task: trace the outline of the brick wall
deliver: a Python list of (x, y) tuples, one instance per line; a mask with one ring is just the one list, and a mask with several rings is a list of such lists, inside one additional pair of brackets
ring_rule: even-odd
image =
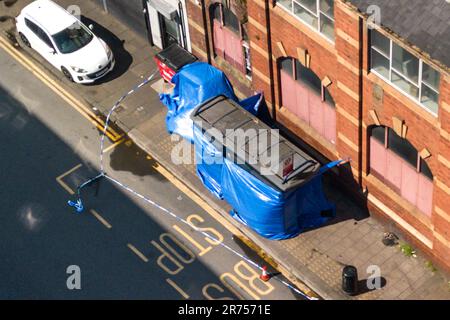
[[(210, 7), (215, 1), (205, 0), (206, 28), (205, 27), (202, 11), (202, 6), (198, 4), (193, 0), (186, 0), (189, 29), (191, 38), (192, 52), (203, 61), (208, 62), (224, 71), (232, 84), (239, 98), (243, 98), (252, 95), (251, 82), (242, 72), (232, 66), (220, 57), (215, 57), (214, 53), (211, 24)], [(208, 55), (208, 47), (209, 49), (209, 58)], [(208, 43), (206, 42), (206, 38), (208, 39)]]
[[(364, 19), (345, 3), (340, 0), (335, 0), (335, 43), (330, 42), (317, 32), (308, 27), (291, 14), (270, 0), (248, 0), (248, 26), (253, 74), (251, 83), (243, 79), (241, 75), (219, 58), (211, 57), (211, 61), (226, 72), (234, 86), (247, 96), (254, 90), (263, 91), (272, 114), (281, 127), (299, 137), (316, 151), (330, 160), (351, 157), (351, 166), (340, 169), (340, 180), (359, 197), (367, 190), (365, 200), (370, 210), (403, 232), (413, 244), (433, 257), (438, 264), (450, 270), (450, 210), (446, 205), (450, 199), (450, 77), (441, 71), (439, 118), (432, 115), (392, 86), (368, 71), (368, 34)], [(371, 115), (375, 111), (380, 124), (393, 128), (393, 117), (403, 120), (408, 129), (407, 138), (419, 152), (425, 148), (432, 154), (426, 161), (434, 175), (432, 216), (428, 217), (370, 173), (369, 154), (369, 129), (376, 121)], [(320, 79), (329, 78), (332, 82), (328, 89), (336, 104), (337, 141), (335, 145), (324, 139), (308, 125), (282, 106), (277, 60), (287, 55), (300, 60), (305, 49), (310, 57), (310, 67)], [(194, 53), (206, 60), (205, 37), (201, 30), (201, 7), (188, 0), (188, 16), (199, 25), (189, 24)], [(210, 50), (212, 54), (211, 30), (208, 30)], [(208, 8), (211, 1), (205, 1)]]

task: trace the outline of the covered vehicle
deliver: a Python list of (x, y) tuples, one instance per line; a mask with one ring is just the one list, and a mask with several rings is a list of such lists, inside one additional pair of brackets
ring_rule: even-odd
[(160, 100), (167, 106), (168, 110), (166, 117), (166, 125), (169, 133), (175, 133), (192, 142), (193, 140), (193, 125), (190, 116), (195, 107), (209, 99), (218, 95), (224, 95), (232, 100), (237, 102), (238, 100), (229, 81), (224, 73), (216, 68), (206, 63), (200, 62), (194, 62), (183, 67), (173, 76), (171, 81), (175, 86), (172, 92), (168, 94), (160, 94)]
[(198, 175), (206, 187), (219, 198), (227, 201), (233, 208), (231, 215), (266, 238), (279, 240), (294, 237), (305, 229), (319, 226), (335, 215), (335, 206), (327, 200), (323, 192), (321, 174), (337, 163), (321, 168), (320, 164), (293, 144), (279, 135), (277, 130), (273, 130), (254, 115), (234, 101), (221, 94), (203, 103), (194, 110), (191, 116), (194, 126), (194, 140)]

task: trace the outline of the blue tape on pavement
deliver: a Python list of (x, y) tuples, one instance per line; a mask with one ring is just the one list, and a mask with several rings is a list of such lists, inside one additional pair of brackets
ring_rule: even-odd
[[(110, 110), (107, 116), (101, 138), (100, 153), (100, 174), (95, 177), (88, 180), (80, 185), (77, 189), (77, 201), (68, 200), (68, 204), (76, 209), (77, 213), (81, 213), (84, 209), (81, 196), (81, 190), (92, 183), (101, 178), (105, 178), (139, 198), (153, 206), (159, 209), (166, 214), (188, 226), (197, 232), (210, 239), (219, 245), (247, 262), (262, 272), (263, 267), (216, 238), (198, 228), (168, 209), (160, 205), (151, 199), (137, 192), (130, 187), (107, 175), (104, 169), (104, 143), (111, 116), (112, 114), (123, 101), (130, 95), (134, 93), (151, 81), (158, 72), (156, 69), (152, 74), (141, 83), (121, 97)], [(296, 293), (309, 300), (318, 300), (317, 298), (309, 296), (290, 284), (280, 278), (274, 277), (274, 279), (278, 281)]]

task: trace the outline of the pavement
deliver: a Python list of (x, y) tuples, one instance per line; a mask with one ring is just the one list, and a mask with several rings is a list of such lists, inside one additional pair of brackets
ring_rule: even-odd
[[(384, 224), (372, 217), (367, 209), (360, 206), (338, 186), (332, 175), (324, 176), (324, 183), (327, 196), (337, 204), (337, 217), (325, 226), (305, 232), (295, 238), (282, 241), (271, 241), (261, 237), (229, 216), (228, 212), (230, 208), (225, 202), (218, 200), (205, 189), (196, 175), (194, 165), (176, 165), (171, 160), (171, 153), (176, 142), (172, 141), (165, 127), (165, 107), (159, 102), (158, 93), (153, 88), (160, 90), (161, 84), (155, 83), (151, 86), (147, 86), (123, 102), (113, 120), (135, 143), (212, 207), (239, 233), (251, 241), (253, 247), (290, 280), (305, 292), (314, 293), (325, 299), (450, 299), (450, 276), (434, 268), (431, 262), (418, 251), (414, 256), (409, 256), (401, 252), (401, 245), (407, 245), (407, 241), (400, 237), (397, 244), (393, 246), (385, 246), (381, 241), (385, 232), (399, 233), (393, 225)], [(66, 6), (75, 2), (81, 7), (83, 15), (95, 22), (94, 32), (105, 39), (116, 55), (118, 68), (99, 83), (91, 86), (81, 86), (69, 83), (60, 75), (32, 52), (25, 52), (47, 68), (49, 73), (58, 78), (67, 90), (89, 105), (94, 112), (105, 114), (122, 94), (141, 82), (155, 67), (152, 57), (158, 49), (150, 47), (145, 36), (136, 34), (115, 18), (103, 12), (101, 8), (91, 1), (57, 0), (60, 4)], [(359, 294), (350, 297), (341, 292), (341, 272), (344, 265), (354, 265), (359, 270)], [(371, 275), (371, 266), (375, 266), (381, 275), (381, 288), (374, 290), (367, 288), (366, 281)], [(19, 1), (15, 6), (7, 9), (12, 16), (26, 1)], [(3, 30), (9, 29), (7, 21), (0, 25)]]

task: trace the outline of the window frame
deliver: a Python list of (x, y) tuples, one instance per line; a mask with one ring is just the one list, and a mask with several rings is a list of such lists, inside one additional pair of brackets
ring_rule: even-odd
[[(369, 61), (370, 72), (374, 73), (383, 80), (405, 95), (419, 105), (433, 116), (438, 117), (439, 111), (439, 101), (440, 91), (434, 88), (422, 79), (424, 64), (439, 74), (439, 86), (441, 73), (418, 57), (413, 54), (408, 50), (396, 43), (395, 44), (415, 57), (418, 61), (418, 78), (417, 83), (415, 83), (401, 72), (393, 67), (393, 49), (394, 41), (377, 30), (373, 29), (370, 32), (370, 40), (368, 48), (370, 58)], [(380, 55), (389, 61), (388, 78), (373, 68), (373, 57), (372, 50), (376, 51)], [(435, 112), (422, 102), (422, 86), (426, 86), (430, 90), (436, 94), (438, 98), (437, 105), (437, 111)], [(373, 45), (373, 31), (378, 32), (378, 33), (389, 41), (389, 56)], [(417, 98), (403, 89), (392, 81), (393, 71), (400, 78), (418, 89), (418, 94)]]
[[(221, 26), (226, 28), (236, 34), (242, 39), (240, 40), (244, 40), (243, 38), (242, 23), (241, 23), (238, 18), (239, 28), (238, 32), (236, 32), (236, 30), (234, 28), (228, 27), (228, 24), (225, 24), (224, 5), (221, 3), (214, 3), (211, 5), (216, 5), (219, 9), (220, 15), (220, 19), (219, 21)], [(214, 14), (212, 18), (213, 20), (217, 20)], [(233, 14), (234, 14), (230, 9), (226, 9), (229, 11)]]
[[(375, 137), (373, 138), (377, 140), (377, 141), (381, 143), (381, 141), (373, 135), (373, 130), (377, 128), (382, 127), (384, 130), (384, 142), (383, 144), (385, 149), (389, 150), (397, 156), (401, 158), (404, 162), (410, 165), (411, 165), (410, 161), (407, 160), (403, 155), (398, 153), (392, 149), (390, 147), (389, 137), (389, 133), (392, 132), (392, 134), (396, 135), (401, 139), (405, 140), (409, 142), (408, 140), (404, 139), (397, 135), (393, 129), (389, 127), (380, 125), (382, 126), (374, 126), (370, 129), (370, 133), (369, 138)], [(417, 156), (415, 168), (416, 168), (416, 172), (421, 174), (423, 175), (428, 179), (432, 181), (434, 176), (431, 170), (425, 160), (420, 156), (420, 152), (414, 147), (415, 151), (417, 152)], [(431, 173), (432, 177), (430, 177), (426, 174), (422, 172), (422, 165), (424, 164), (428, 166), (427, 170)], [(371, 168), (370, 164), (369, 163), (369, 168)]]
[[(303, 77), (298, 78), (297, 64), (302, 66), (300, 62), (295, 57), (289, 56), (278, 58), (277, 61), (278, 85), (280, 106), (294, 113), (295, 116), (306, 123), (312, 129), (316, 130), (317, 134), (335, 147), (337, 139), (336, 116), (337, 112), (336, 107), (336, 103), (329, 89), (325, 86), (317, 75), (311, 68), (303, 67), (315, 75), (320, 82), (320, 86), (319, 90), (310, 83)], [(307, 110), (308, 115), (305, 119), (304, 115), (300, 114), (298, 100), (296, 101), (297, 105), (296, 106), (297, 110), (295, 111), (289, 106), (290, 98), (286, 96), (286, 101), (284, 101), (285, 97), (282, 78), (286, 76), (290, 78), (289, 82), (292, 82), (303, 87), (307, 87), (308, 94), (316, 96), (321, 102), (319, 109), (315, 110), (321, 110), (320, 114), (323, 120), (331, 117), (334, 121), (332, 125), (327, 127), (331, 129), (320, 128), (317, 122), (318, 119), (309, 117), (314, 113), (310, 113), (311, 105), (308, 101)]]
[[(248, 80), (252, 81), (252, 74), (253, 74), (250, 55), (250, 46), (248, 41), (244, 37), (244, 27), (242, 23), (237, 19), (239, 26), (239, 32), (237, 33), (235, 29), (229, 27), (225, 23), (224, 8), (224, 3), (212, 3), (211, 6), (215, 6), (214, 10), (219, 10), (220, 21), (217, 19), (214, 13), (211, 18), (211, 22), (214, 23), (214, 19), (220, 23), (221, 28), (225, 28), (230, 31), (239, 36), (240, 40), (242, 41), (243, 61), (243, 68), (242, 72)], [(231, 10), (227, 8), (230, 13), (236, 15)], [(216, 58), (217, 54), (214, 48), (214, 55)], [(213, 36), (213, 42), (214, 40), (214, 33)]]
[[(336, 35), (335, 30), (335, 18), (326, 13), (320, 9), (320, 0), (316, 0), (316, 13), (313, 12), (308, 8), (300, 2), (302, 0), (290, 0), (290, 8), (288, 8), (277, 0), (275, 4), (282, 9), (288, 12), (292, 15), (303, 24), (312, 30), (319, 34), (325, 39), (334, 45), (335, 43), (335, 39)], [(304, 20), (294, 13), (294, 2), (317, 19), (317, 27), (313, 26)], [(333, 22), (333, 33), (334, 39), (330, 39), (327, 35), (320, 30), (321, 22), (321, 14), (322, 14)], [(334, 1), (333, 3), (333, 11), (334, 9)]]
[[(289, 75), (296, 81), (300, 81), (304, 84), (310, 86), (312, 86), (312, 84), (297, 77), (297, 62), (300, 66), (301, 64), (299, 60), (293, 57), (284, 57), (278, 61), (278, 69), (280, 73), (282, 71), (288, 73), (282, 68), (283, 62), (283, 61), (290, 60), (291, 64), (291, 68), (292, 74)], [(326, 103), (330, 105), (331, 107), (335, 108), (335, 102), (331, 94), (327, 88), (327, 87), (323, 85), (319, 78), (318, 78), (320, 82), (320, 88), (318, 91), (315, 89), (311, 88), (311, 90), (318, 94), (321, 98), (321, 101)], [(303, 66), (303, 68), (308, 69), (315, 75), (317, 76), (312, 69)], [(329, 101), (326, 97), (327, 96), (326, 92), (328, 92), (328, 96), (333, 100)], [(280, 80), (280, 84), (281, 86), (281, 82)]]

